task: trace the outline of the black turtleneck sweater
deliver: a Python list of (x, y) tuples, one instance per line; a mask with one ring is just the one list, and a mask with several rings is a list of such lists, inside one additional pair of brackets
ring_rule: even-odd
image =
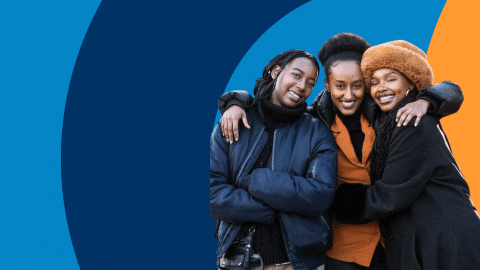
[(348, 130), (355, 153), (361, 164), (362, 160), (362, 151), (365, 135), (362, 130), (360, 118), (362, 109), (357, 110), (353, 115), (347, 115), (349, 116), (344, 115), (335, 107), (335, 112), (339, 117)]
[[(265, 127), (265, 131), (268, 135), (268, 139), (259, 156), (249, 172), (249, 176), (256, 168), (271, 168), (271, 157), (273, 146), (274, 131), (284, 122), (293, 122), (305, 112), (307, 107), (305, 103), (295, 108), (289, 108), (273, 104), (268, 100), (259, 101), (257, 107), (263, 118)], [(255, 232), (253, 236), (253, 246), (261, 256), (265, 265), (270, 264), (289, 262), (284, 243), (279, 220), (277, 218), (274, 223), (268, 224), (255, 224)], [(247, 235), (251, 224), (244, 224), (241, 231), (237, 235), (237, 240), (241, 239)]]

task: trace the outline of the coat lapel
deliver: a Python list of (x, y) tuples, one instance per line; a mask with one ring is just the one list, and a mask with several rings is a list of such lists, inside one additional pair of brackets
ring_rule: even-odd
[(365, 135), (365, 138), (362, 150), (362, 164), (367, 165), (367, 160), (370, 156), (372, 150), (376, 135), (372, 125), (371, 125), (363, 114), (361, 114), (361, 122), (362, 130)]
[(372, 150), (375, 138), (375, 134), (373, 128), (367, 120), (362, 113), (361, 118), (361, 122), (362, 130), (365, 135), (365, 138), (362, 149), (362, 162), (359, 161), (356, 155), (350, 138), (349, 133), (346, 127), (336, 114), (335, 119), (331, 129), (335, 139), (338, 146), (348, 159), (351, 163), (364, 168), (367, 164), (366, 163)]
[(349, 133), (346, 127), (338, 116), (336, 114), (334, 122), (331, 129), (334, 136), (336, 142), (338, 146), (352, 164), (359, 165), (360, 165), (360, 163), (354, 151), (349, 134)]

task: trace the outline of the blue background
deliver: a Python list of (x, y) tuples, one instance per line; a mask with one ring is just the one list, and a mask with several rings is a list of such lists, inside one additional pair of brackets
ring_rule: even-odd
[[(333, 34), (344, 31), (359, 34), (372, 44), (403, 38), (426, 50), (445, 1), (433, 4), (422, 1), (370, 1), (367, 5), (357, 1), (248, 1), (235, 2), (213, 1), (204, 2), (108, 1), (92, 1), (3, 1), (0, 5), (0, 143), (0, 269), (213, 269), (216, 242), (213, 237), (214, 221), (209, 218), (208, 191), (208, 142), (216, 114), (217, 97), (226, 90), (241, 89), (251, 90), (266, 63), (277, 54), (291, 48), (304, 49), (316, 55), (322, 43)], [(320, 82), (314, 89), (310, 102), (323, 86)]]

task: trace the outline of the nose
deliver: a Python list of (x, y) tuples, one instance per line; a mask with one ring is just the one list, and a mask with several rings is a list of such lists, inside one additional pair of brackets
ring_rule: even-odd
[(344, 99), (348, 101), (352, 99), (353, 97), (352, 91), (350, 87), (347, 87), (346, 91), (344, 95)]
[(379, 83), (378, 87), (380, 91), (382, 91), (386, 89), (386, 82), (383, 80), (382, 79)]
[(297, 87), (298, 89), (303, 91), (304, 89), (305, 91), (306, 80), (299, 80), (297, 83)]

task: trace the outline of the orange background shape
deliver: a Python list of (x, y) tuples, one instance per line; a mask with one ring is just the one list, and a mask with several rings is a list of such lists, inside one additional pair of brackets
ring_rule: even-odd
[(447, 0), (436, 26), (427, 54), (428, 59), (433, 69), (435, 83), (447, 80), (455, 82), (461, 87), (465, 98), (463, 104), (458, 113), (440, 120), (450, 142), (453, 154), (470, 187), (472, 199), (477, 207), (480, 208), (480, 133), (480, 126), (478, 117), (480, 108), (480, 84), (476, 84), (480, 79), (480, 46), (479, 42), (480, 26), (480, 1), (464, 0)]

